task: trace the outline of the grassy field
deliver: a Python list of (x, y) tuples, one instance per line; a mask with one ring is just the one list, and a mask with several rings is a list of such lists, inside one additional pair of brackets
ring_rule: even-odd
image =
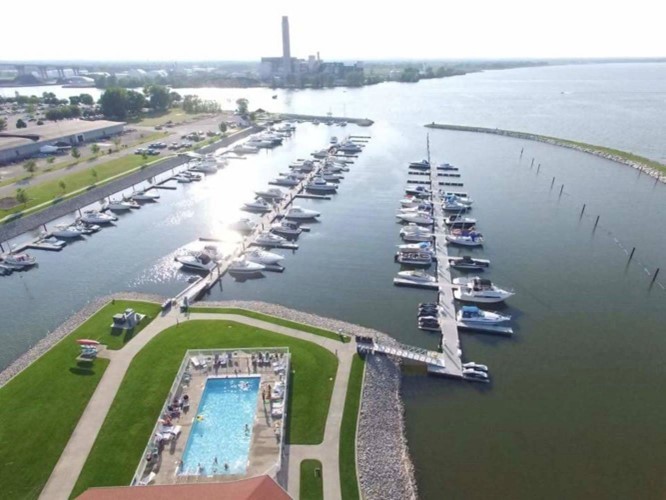
[(76, 363), (79, 349), (74, 340), (84, 338), (96, 338), (103, 336), (102, 331), (108, 332), (112, 314), (121, 311), (126, 307), (142, 310), (144, 303), (118, 301), (115, 305), (107, 305), (26, 369), (0, 389), (0, 449), (5, 451), (0, 459), (0, 481), (3, 498), (29, 499), (37, 498), (48, 478), (109, 362), (100, 358), (92, 363)]
[(353, 500), (360, 498), (358, 487), (356, 464), (356, 439), (357, 419), (360, 405), (364, 367), (364, 360), (356, 354), (353, 359), (341, 425), (339, 449), (339, 462), (342, 499)]
[(155, 114), (149, 114), (132, 123), (138, 125), (151, 127), (163, 125), (170, 121), (177, 123), (187, 121), (193, 121), (202, 119), (206, 114), (188, 114), (180, 108), (172, 108), (166, 112)]
[[(108, 349), (113, 350), (121, 349), (124, 345), (148, 325), (161, 311), (161, 305), (155, 303), (117, 300), (112, 303), (107, 304), (96, 318), (96, 322), (90, 322), (90, 326), (85, 329), (89, 333), (85, 338), (97, 340), (101, 343), (106, 345)], [(110, 328), (113, 314), (122, 313), (126, 308), (131, 308), (139, 313), (147, 316), (136, 328), (129, 330), (120, 330)]]
[(93, 486), (126, 485), (130, 482), (179, 366), (187, 349), (259, 347), (289, 347), (292, 358), (291, 384), (288, 402), (287, 441), (292, 444), (317, 444), (322, 442), (337, 366), (337, 359), (331, 352), (311, 343), (233, 322), (192, 320), (166, 330), (147, 344), (132, 362), (75, 487), (74, 496)]
[[(300, 474), (299, 498), (302, 500), (323, 500), (323, 474), (322, 465), (319, 460), (312, 459), (302, 460), (300, 467)], [(346, 500), (346, 497), (342, 497)]]
[(269, 322), (290, 328), (299, 330), (346, 343), (351, 341), (350, 337), (343, 336), (341, 341), (341, 336), (337, 333), (308, 325), (283, 319), (278, 317), (244, 309), (236, 308), (197, 307), (191, 307), (189, 312), (199, 313), (237, 314)]

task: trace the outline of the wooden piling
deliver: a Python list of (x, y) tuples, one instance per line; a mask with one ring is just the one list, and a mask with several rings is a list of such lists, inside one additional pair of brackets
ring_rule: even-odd
[(561, 188), (559, 194), (560, 198), (563, 192), (564, 186), (564, 185), (563, 183), (561, 186)]
[(628, 260), (631, 261), (635, 252), (636, 249), (637, 248), (633, 247), (630, 253), (629, 258)]
[(597, 226), (600, 218), (600, 216), (598, 215), (595, 222), (594, 227), (595, 230)]
[(555, 181), (555, 177), (553, 177), (551, 183), (551, 189), (553, 186)]
[(652, 278), (651, 283), (652, 284), (654, 283), (659, 273), (660, 269), (661, 268), (657, 268)]
[(537, 170), (537, 174), (539, 174), (541, 165), (539, 162)]
[(586, 208), (586, 204), (584, 204), (581, 211), (580, 216), (581, 218), (584, 213)]

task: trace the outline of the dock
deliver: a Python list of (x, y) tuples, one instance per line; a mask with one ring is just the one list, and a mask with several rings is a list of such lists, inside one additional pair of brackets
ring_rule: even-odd
[(393, 279), (393, 283), (395, 286), (399, 286), (415, 288), (435, 290), (438, 290), (440, 285), (434, 282), (427, 283), (429, 282), (420, 283), (396, 277)]
[(435, 239), (434, 244), (438, 262), (436, 276), (438, 280), (438, 319), (441, 331), (441, 349), (446, 358), (446, 364), (444, 369), (437, 367), (432, 373), (457, 377), (463, 377), (463, 372), (460, 342), (452, 287), (453, 283), (448, 265), (448, 249), (445, 238), (446, 228), (444, 221), (446, 217), (442, 208), (442, 201), (439, 191), (439, 184), (437, 170), (431, 170), (430, 178), (432, 195), (434, 224), (433, 231)]
[(309, 199), (328, 200), (332, 200), (331, 196), (327, 195), (320, 195), (304, 193), (299, 193), (294, 196), (294, 198)]

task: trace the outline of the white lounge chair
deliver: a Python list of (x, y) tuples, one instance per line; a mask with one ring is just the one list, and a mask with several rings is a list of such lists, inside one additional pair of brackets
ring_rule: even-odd
[(138, 485), (142, 486), (146, 486), (153, 482), (157, 474), (154, 472), (150, 472), (149, 474), (140, 481), (139, 480)]

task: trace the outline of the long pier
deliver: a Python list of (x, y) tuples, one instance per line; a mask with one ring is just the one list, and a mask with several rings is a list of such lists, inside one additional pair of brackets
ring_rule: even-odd
[(438, 319), (441, 331), (441, 349), (447, 360), (445, 369), (428, 366), (430, 371), (440, 374), (461, 377), (463, 369), (460, 351), (460, 342), (453, 296), (453, 285), (448, 260), (448, 250), (445, 237), (446, 232), (445, 217), (442, 207), (442, 201), (439, 192), (438, 174), (436, 169), (431, 169), (430, 174), (431, 189), (432, 195), (434, 224), (433, 229), (435, 250), (437, 255), (436, 270), (436, 276), (438, 280)]

